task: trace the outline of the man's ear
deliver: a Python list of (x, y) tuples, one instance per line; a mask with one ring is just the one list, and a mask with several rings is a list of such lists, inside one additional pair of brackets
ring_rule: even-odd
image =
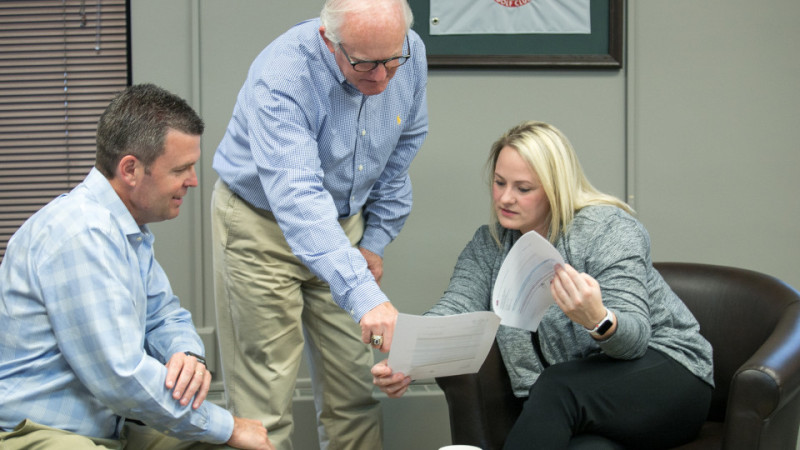
[(132, 155), (125, 155), (120, 160), (117, 167), (117, 174), (121, 181), (133, 187), (138, 182), (137, 171), (144, 170), (138, 159)]
[(321, 37), (325, 43), (331, 53), (335, 53), (335, 44), (331, 41), (325, 36), (325, 28), (324, 26), (320, 26), (319, 31)]

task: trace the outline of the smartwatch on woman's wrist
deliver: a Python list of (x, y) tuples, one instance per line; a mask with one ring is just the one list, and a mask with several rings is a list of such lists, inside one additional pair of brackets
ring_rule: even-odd
[(604, 318), (592, 329), (586, 329), (593, 337), (600, 338), (604, 336), (613, 325), (613, 317), (611, 311), (606, 307), (606, 314)]

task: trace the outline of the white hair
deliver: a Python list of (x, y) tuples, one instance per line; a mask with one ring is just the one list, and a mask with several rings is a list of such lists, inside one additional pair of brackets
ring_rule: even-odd
[(326, 0), (320, 14), (321, 23), (325, 28), (325, 37), (332, 42), (337, 44), (341, 43), (340, 33), (342, 24), (347, 13), (362, 11), (372, 8), (381, 3), (386, 4), (390, 4), (394, 3), (399, 5), (403, 14), (406, 31), (410, 28), (413, 23), (413, 13), (407, 1), (408, 0)]

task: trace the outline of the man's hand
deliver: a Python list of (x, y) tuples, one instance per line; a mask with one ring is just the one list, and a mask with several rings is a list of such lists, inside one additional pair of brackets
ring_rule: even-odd
[(411, 382), (411, 378), (401, 373), (395, 373), (388, 367), (387, 360), (383, 360), (372, 367), (370, 372), (373, 376), (373, 384), (386, 394), (391, 398), (399, 398), (406, 392)]
[(226, 444), (231, 447), (239, 449), (254, 450), (276, 450), (268, 437), (266, 428), (257, 420), (234, 417), (234, 428), (231, 437)]
[(383, 262), (382, 257), (364, 248), (358, 247), (361, 253), (367, 262), (368, 268), (371, 272), (379, 286), (380, 284), (383, 272)]
[(199, 363), (194, 356), (189, 356), (181, 352), (172, 355), (166, 366), (168, 370), (165, 383), (167, 389), (173, 389), (173, 398), (180, 401), (180, 404), (186, 406), (194, 396), (194, 400), (192, 407), (198, 409), (205, 399), (209, 391), (211, 380), (211, 374), (203, 364)]
[(382, 336), (382, 345), (373, 347), (385, 353), (390, 350), (395, 325), (397, 320), (398, 312), (390, 302), (384, 302), (372, 309), (362, 316), (360, 323), (362, 331), (362, 341), (365, 343), (371, 343), (372, 336)]

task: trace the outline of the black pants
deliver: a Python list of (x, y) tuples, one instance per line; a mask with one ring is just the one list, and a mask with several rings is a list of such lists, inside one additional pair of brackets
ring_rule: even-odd
[(533, 385), (522, 412), (509, 434), (504, 446), (505, 450), (538, 449), (554, 450), (571, 448), (646, 449), (668, 448), (690, 441), (698, 432), (705, 420), (711, 400), (712, 388), (671, 358), (655, 350), (649, 349), (643, 357), (635, 360), (616, 360), (600, 354), (586, 359), (552, 365), (546, 369)]

